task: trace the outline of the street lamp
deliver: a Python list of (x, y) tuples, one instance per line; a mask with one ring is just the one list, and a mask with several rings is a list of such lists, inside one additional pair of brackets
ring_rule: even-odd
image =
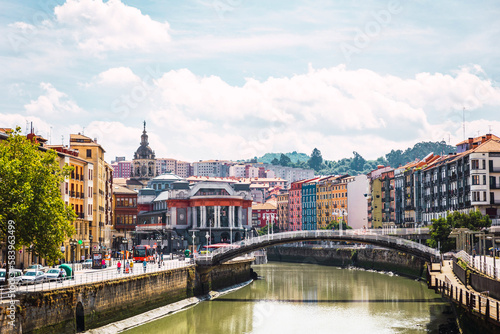
[(206, 238), (207, 245), (210, 245), (210, 236), (208, 232), (207, 232), (205, 236)]
[(75, 276), (74, 266), (75, 256), (75, 248), (77, 244), (77, 241), (74, 239), (70, 239), (69, 243), (71, 247), (72, 253), (72, 277), (74, 280)]
[(193, 253), (193, 258), (194, 260), (195, 246), (195, 232), (193, 229), (192, 234), (192, 238), (193, 248), (193, 252), (192, 255)]

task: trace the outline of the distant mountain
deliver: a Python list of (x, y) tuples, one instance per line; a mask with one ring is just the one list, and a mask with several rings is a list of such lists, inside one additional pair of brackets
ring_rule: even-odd
[[(289, 153), (284, 153), (287, 157), (289, 157), (292, 163), (305, 162), (307, 162), (310, 158), (310, 156), (304, 153), (297, 153), (296, 151)], [(257, 158), (257, 162), (270, 163), (275, 158), (279, 160), (280, 160), (281, 155), (282, 153), (267, 153), (262, 156), (263, 157)]]
[[(375, 160), (365, 160), (358, 152), (353, 152), (353, 156), (348, 158), (344, 158), (337, 161), (323, 160), (319, 169), (316, 173), (318, 175), (340, 175), (347, 174), (352, 175), (365, 174), (377, 168), (377, 165), (389, 166), (396, 168), (409, 162), (422, 159), (430, 153), (437, 155), (444, 155), (456, 152), (456, 147), (448, 145), (443, 141), (439, 142), (419, 142), (412, 147), (405, 150), (392, 150), (384, 156), (380, 157)], [(291, 163), (287, 166), (295, 167), (310, 168), (308, 164), (310, 156), (304, 153), (298, 153), (296, 151), (284, 154), (291, 159)], [(267, 153), (256, 160), (259, 162), (269, 163), (276, 158), (279, 162), (282, 153)]]

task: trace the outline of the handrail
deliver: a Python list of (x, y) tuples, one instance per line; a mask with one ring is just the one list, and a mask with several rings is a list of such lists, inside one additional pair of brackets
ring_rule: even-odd
[[(427, 234), (429, 229), (417, 228), (408, 228), (406, 229), (386, 229), (368, 230), (364, 229), (338, 230), (322, 230), (302, 231), (284, 232), (273, 234), (268, 234), (248, 239), (233, 243), (233, 245), (237, 245), (243, 248), (261, 244), (265, 245), (272, 242), (275, 243), (281, 241), (294, 242), (294, 240), (301, 241), (305, 239), (340, 239), (344, 238), (348, 241), (359, 242), (368, 242), (384, 243), (389, 247), (394, 245), (401, 246), (427, 254), (433, 257), (440, 257), (440, 251), (421, 244), (398, 237), (405, 235)], [(230, 247), (216, 249), (208, 255), (197, 258), (201, 261), (212, 261), (216, 256), (231, 252), (236, 253), (241, 253), (241, 249), (237, 249)]]

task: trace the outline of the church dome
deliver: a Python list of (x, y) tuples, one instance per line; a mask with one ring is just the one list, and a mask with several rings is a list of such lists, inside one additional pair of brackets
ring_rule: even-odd
[(139, 147), (136, 151), (134, 155), (134, 159), (155, 159), (155, 154), (153, 150), (149, 147), (148, 136), (146, 130), (146, 122), (144, 122), (144, 128), (143, 133), (141, 136), (141, 142)]

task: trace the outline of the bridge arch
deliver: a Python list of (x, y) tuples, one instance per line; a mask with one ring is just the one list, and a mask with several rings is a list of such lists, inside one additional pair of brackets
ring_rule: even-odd
[(427, 246), (408, 240), (401, 238), (405, 235), (413, 235), (417, 233), (414, 229), (409, 229), (405, 231), (398, 230), (398, 234), (394, 235), (389, 235), (383, 230), (357, 230), (335, 231), (324, 230), (287, 232), (261, 236), (256, 238), (244, 240), (233, 244), (239, 246), (235, 248), (230, 247), (217, 249), (209, 256), (199, 256), (196, 261), (198, 265), (217, 265), (248, 253), (265, 248), (278, 245), (306, 241), (340, 241), (369, 244), (397, 250), (420, 258), (428, 262), (436, 262), (440, 257), (440, 252)]

